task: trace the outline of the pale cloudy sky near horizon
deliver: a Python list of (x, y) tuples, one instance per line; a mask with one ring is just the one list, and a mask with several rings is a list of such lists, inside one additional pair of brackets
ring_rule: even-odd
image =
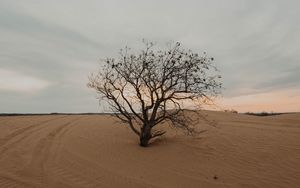
[(134, 48), (140, 45), (142, 38), (158, 42), (162, 46), (169, 41), (180, 41), (184, 46), (200, 53), (205, 51), (216, 59), (216, 65), (220, 70), (223, 77), (223, 99), (218, 103), (221, 109), (232, 108), (242, 112), (249, 111), (300, 111), (300, 41), (300, 2), (295, 0), (263, 0), (209, 0), (205, 1), (195, 0), (176, 1), (172, 0), (121, 0), (117, 1), (85, 0), (53, 0), (49, 1), (35, 0), (0, 0), (0, 113), (88, 112), (101, 112), (94, 92), (86, 87), (88, 74), (97, 69), (100, 58), (113, 56), (117, 55), (119, 49), (127, 45)]

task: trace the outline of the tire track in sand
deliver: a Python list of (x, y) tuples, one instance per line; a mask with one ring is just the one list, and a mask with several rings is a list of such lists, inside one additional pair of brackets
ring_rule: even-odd
[(3, 188), (21, 188), (19, 187), (26, 188), (30, 188), (33, 186), (30, 183), (20, 180), (16, 178), (12, 178), (8, 175), (2, 176), (4, 175), (0, 175), (0, 187)]
[[(0, 149), (0, 158), (11, 148), (22, 141), (23, 140), (28, 137), (33, 133), (42, 129), (45, 123), (46, 124), (66, 117), (68, 116), (60, 116), (62, 117), (58, 117), (49, 119), (36, 123), (30, 125), (26, 127), (19, 129), (18, 130), (11, 133), (2, 139), (0, 141), (1, 145), (0, 147), (3, 147), (1, 151)], [(18, 137), (20, 136), (20, 138), (15, 141), (11, 143), (8, 143), (12, 140)], [(36, 128), (38, 129), (35, 129)]]
[[(53, 130), (48, 132), (46, 136), (40, 139), (37, 145), (34, 149), (32, 155), (33, 156), (35, 156), (24, 168), (20, 173), (20, 175), (25, 176), (29, 178), (33, 178), (36, 183), (40, 185), (47, 185), (51, 182), (47, 182), (48, 180), (46, 167), (47, 169), (47, 163), (50, 156), (51, 155), (56, 155), (57, 150), (53, 149), (53, 142), (55, 141), (59, 141), (56, 139), (59, 139), (70, 130), (73, 124), (78, 120), (82, 118), (82, 116), (79, 117), (74, 119), (66, 123), (60, 125)], [(53, 153), (50, 151), (54, 151)]]

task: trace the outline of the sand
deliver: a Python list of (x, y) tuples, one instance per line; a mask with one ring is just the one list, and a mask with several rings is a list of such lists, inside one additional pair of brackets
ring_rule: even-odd
[(138, 146), (138, 138), (124, 125), (116, 123), (114, 119), (104, 115), (59, 115), (0, 117), (0, 187), (59, 187), (63, 188), (72, 187), (172, 187), (272, 187), (282, 187), (293, 188), (300, 187), (300, 113), (263, 117), (252, 116), (219, 112), (205, 112), (209, 119), (215, 119), (218, 123), (216, 127), (200, 124), (198, 125), (207, 131), (196, 137), (189, 137), (170, 129), (168, 134), (155, 142), (149, 148), (142, 148)]

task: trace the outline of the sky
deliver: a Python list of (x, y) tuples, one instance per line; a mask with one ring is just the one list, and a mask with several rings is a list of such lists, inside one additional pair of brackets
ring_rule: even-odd
[(300, 12), (300, 2), (291, 0), (225, 0), (187, 0), (183, 1), (175, 0), (121, 0), (117, 1), (87, 0), (22, 0), (0, 0), (0, 113), (38, 113), (61, 112), (102, 112), (103, 108), (96, 98), (96, 92), (86, 87), (88, 75), (98, 69), (101, 58), (116, 57), (120, 48), (127, 46), (137, 49), (143, 38), (157, 42), (160, 47), (170, 41), (179, 41), (184, 47), (200, 53), (205, 52), (213, 57), (222, 77), (223, 86), (222, 95), (216, 103), (215, 110), (226, 109), (234, 109), (240, 112), (259, 112), (264, 111), (285, 112), (300, 111)]

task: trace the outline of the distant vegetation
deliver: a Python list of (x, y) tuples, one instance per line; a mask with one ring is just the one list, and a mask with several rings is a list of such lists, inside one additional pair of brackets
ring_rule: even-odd
[(269, 112), (255, 112), (257, 113), (251, 112), (246, 112), (245, 114), (249, 115), (260, 116), (267, 116), (280, 115), (285, 113), (281, 113)]
[(55, 112), (53, 113), (0, 113), (0, 116), (36, 116), (51, 115), (97, 115), (110, 114), (108, 113), (59, 113)]
[(225, 109), (224, 112), (234, 113), (238, 113), (238, 111), (233, 109)]

